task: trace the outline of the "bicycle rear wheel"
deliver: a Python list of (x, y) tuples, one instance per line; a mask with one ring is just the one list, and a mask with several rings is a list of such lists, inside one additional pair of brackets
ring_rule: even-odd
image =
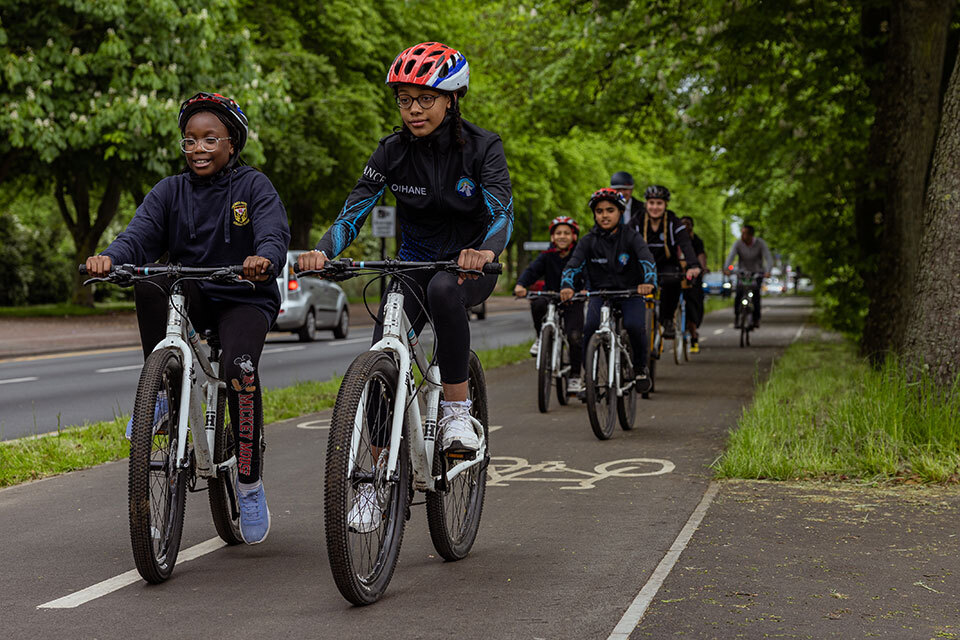
[[(478, 357), (471, 350), (469, 364), (468, 397), (472, 401), (471, 415), (482, 424), (486, 448), (483, 461), (460, 473), (449, 482), (445, 490), (426, 492), (426, 508), (431, 539), (438, 554), (446, 561), (457, 561), (468, 555), (476, 539), (483, 508), (487, 475), (486, 471), (490, 457), (487, 393), (484, 373)], [(444, 453), (439, 445), (435, 447), (432, 473), (435, 477), (440, 475), (445, 467)], [(545, 355), (549, 352), (540, 352)]]
[(596, 437), (601, 440), (609, 439), (612, 435), (617, 422), (616, 407), (616, 394), (611, 388), (612, 381), (608, 380), (609, 345), (607, 340), (595, 333), (590, 339), (585, 355), (586, 367), (585, 383), (587, 408), (591, 426)]
[[(236, 466), (219, 474), (207, 481), (210, 508), (213, 521), (218, 535), (229, 545), (236, 545), (243, 542), (239, 521), (239, 508), (237, 502), (236, 487), (234, 483), (236, 475)], [(225, 423), (226, 407), (226, 390), (219, 390), (217, 397), (217, 420), (213, 456), (213, 465), (219, 465), (235, 454), (235, 439), (232, 424)]]
[[(180, 546), (185, 508), (185, 495), (188, 470), (177, 467), (176, 454), (179, 435), (177, 429), (180, 411), (180, 388), (182, 377), (182, 366), (178, 352), (166, 349), (150, 353), (146, 360), (140, 377), (134, 409), (128, 472), (128, 502), (130, 534), (135, 564), (140, 575), (148, 582), (156, 584), (165, 581), (173, 572)], [(160, 392), (166, 393), (167, 410), (163, 419), (163, 409), (157, 410)], [(155, 414), (162, 417), (155, 430)]]
[[(621, 428), (625, 430), (632, 430), (635, 424), (636, 408), (636, 393), (635, 388), (632, 384), (625, 394), (617, 397), (617, 413)], [(626, 330), (621, 330), (621, 345), (620, 363), (621, 373), (621, 385), (626, 386), (626, 382), (633, 382), (635, 374), (632, 364), (633, 357), (632, 350)]]
[[(372, 604), (385, 592), (395, 570), (404, 531), (410, 487), (410, 466), (406, 434), (401, 438), (396, 473), (387, 478), (386, 465), (399, 373), (392, 357), (384, 352), (366, 352), (357, 357), (349, 367), (340, 387), (332, 416), (326, 456), (324, 500), (325, 534), (329, 560), (335, 583), (344, 598), (356, 605)], [(362, 525), (350, 519), (355, 509), (370, 516)]]
[(546, 326), (542, 328), (540, 339), (540, 346), (538, 358), (539, 362), (538, 371), (538, 408), (541, 413), (546, 413), (549, 409), (552, 381), (552, 356), (554, 336), (554, 329), (550, 326)]
[(561, 406), (565, 406), (569, 403), (568, 392), (568, 382), (573, 372), (569, 370), (570, 364), (570, 347), (568, 342), (561, 338), (557, 338), (561, 340), (561, 346), (560, 369), (569, 371), (568, 372), (556, 378), (556, 393), (558, 401)]

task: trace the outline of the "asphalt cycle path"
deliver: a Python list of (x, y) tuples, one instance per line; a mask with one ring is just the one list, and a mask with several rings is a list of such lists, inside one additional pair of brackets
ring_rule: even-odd
[(798, 336), (810, 309), (805, 299), (770, 300), (752, 349), (739, 349), (729, 309), (709, 316), (703, 327), (703, 352), (685, 366), (663, 361), (658, 369), (657, 393), (638, 403), (638, 427), (600, 443), (592, 434), (584, 406), (576, 402), (541, 415), (537, 410), (534, 368), (530, 361), (502, 368), (488, 374), (493, 459), (479, 537), (468, 559), (444, 564), (431, 546), (423, 506), (413, 506), (395, 576), (383, 600), (369, 607), (352, 608), (340, 596), (330, 575), (322, 526), (322, 477), (330, 411), (268, 426), (265, 484), (273, 519), (269, 540), (259, 546), (219, 548), (204, 494), (190, 494), (181, 553), (198, 557), (179, 562), (171, 580), (153, 587), (128, 574), (133, 568), (127, 529), (125, 463), (120, 462), (0, 491), (0, 595), (7, 637), (126, 638), (135, 634), (188, 636), (422, 638), (604, 638), (610, 636), (688, 522), (710, 485), (709, 468), (752, 390), (756, 374), (764, 375), (773, 357)]
[[(143, 359), (140, 347), (109, 348), (105, 349), (61, 355), (42, 355), (0, 361), (0, 441), (56, 431), (58, 427), (112, 419), (117, 415), (131, 412)], [(357, 354), (369, 346), (372, 327), (354, 328), (346, 340), (333, 340), (325, 330), (318, 342), (302, 343), (287, 333), (270, 333), (261, 360), (261, 375), (267, 386), (273, 388), (288, 386), (303, 380), (327, 380), (338, 374), (342, 375)], [(533, 338), (528, 312), (517, 310), (510, 312), (491, 314), (484, 320), (470, 323), (475, 348), (483, 349), (519, 343)], [(431, 341), (427, 328), (425, 340)]]

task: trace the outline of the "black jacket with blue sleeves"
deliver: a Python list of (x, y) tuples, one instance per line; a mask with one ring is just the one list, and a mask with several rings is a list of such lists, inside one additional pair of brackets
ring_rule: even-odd
[(651, 284), (657, 287), (657, 275), (654, 257), (640, 235), (633, 229), (621, 223), (610, 230), (603, 230), (597, 225), (579, 241), (563, 272), (562, 281), (562, 288), (574, 288), (576, 278), (586, 269), (589, 290), (611, 290), (634, 289), (641, 284)]

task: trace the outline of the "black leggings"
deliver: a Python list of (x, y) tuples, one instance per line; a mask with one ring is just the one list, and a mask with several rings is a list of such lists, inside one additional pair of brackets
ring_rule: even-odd
[(681, 274), (679, 265), (675, 266), (668, 263), (662, 265), (658, 265), (659, 272), (658, 277), (660, 289), (660, 323), (663, 324), (668, 320), (672, 321), (680, 300), (681, 292)]
[[(570, 348), (571, 377), (580, 377), (581, 373), (583, 350), (584, 305), (581, 300), (558, 305), (558, 312), (562, 318), (564, 328)], [(536, 297), (531, 299), (531, 311), (537, 336), (539, 336), (549, 303), (548, 299), (544, 297)]]
[(704, 312), (704, 295), (700, 279), (695, 279), (692, 283), (690, 288), (681, 290), (686, 301), (687, 319), (688, 324), (692, 324), (699, 329), (702, 323)]
[[(432, 320), (436, 338), (435, 351), (442, 382), (448, 384), (457, 384), (469, 380), (468, 363), (470, 347), (469, 315), (467, 309), (486, 300), (494, 289), (497, 279), (496, 275), (485, 275), (475, 280), (465, 280), (461, 285), (457, 285), (457, 276), (451, 273), (426, 270), (416, 270), (393, 279), (400, 282), (404, 296), (404, 310), (415, 332), (419, 335), (428, 318), (424, 313), (424, 305)], [(382, 324), (378, 322), (373, 333), (373, 344), (381, 339), (383, 331)], [(385, 297), (381, 303), (378, 317), (382, 316), (386, 301)]]
[[(227, 384), (227, 397), (237, 449), (239, 479), (241, 483), (254, 483), (260, 478), (261, 468), (260, 446), (263, 422), (261, 387), (258, 371), (259, 360), (269, 326), (265, 313), (258, 306), (215, 301), (202, 294), (196, 282), (183, 282), (184, 290), (188, 303), (188, 315), (196, 331), (214, 328), (219, 336), (221, 347), (220, 373)], [(139, 282), (134, 286), (139, 330), (145, 359), (165, 335), (168, 304), (169, 279), (161, 277)]]
[[(641, 367), (646, 367), (648, 363), (648, 337), (646, 329), (646, 304), (643, 298), (637, 297), (617, 300), (611, 304), (620, 308), (622, 313), (622, 326), (627, 331), (631, 345), (635, 370), (638, 374), (637, 363)], [(584, 354), (590, 339), (600, 326), (601, 307), (604, 301), (600, 298), (590, 298), (587, 309), (584, 333)]]

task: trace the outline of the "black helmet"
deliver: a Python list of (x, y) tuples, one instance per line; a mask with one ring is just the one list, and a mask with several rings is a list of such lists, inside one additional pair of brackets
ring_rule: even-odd
[(246, 116), (235, 101), (216, 93), (199, 92), (182, 103), (179, 116), (178, 123), (182, 134), (191, 116), (200, 111), (209, 111), (215, 114), (225, 126), (233, 139), (236, 155), (244, 148), (248, 135), (248, 121)]
[(644, 199), (661, 199), (665, 201), (670, 201), (670, 192), (667, 187), (660, 185), (651, 185), (645, 190)]
[(618, 171), (611, 176), (610, 183), (610, 188), (617, 189), (630, 189), (634, 187), (634, 180), (631, 174), (625, 171)]

